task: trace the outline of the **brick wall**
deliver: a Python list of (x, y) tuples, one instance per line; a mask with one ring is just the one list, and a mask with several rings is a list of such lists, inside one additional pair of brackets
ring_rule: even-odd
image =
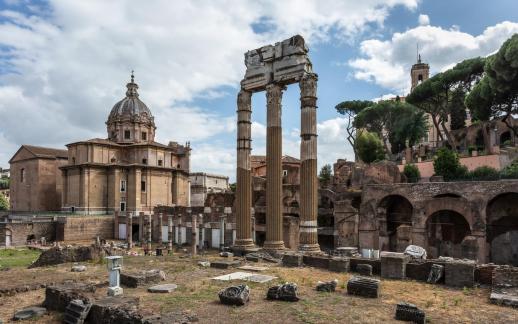
[(113, 239), (114, 227), (114, 223), (113, 216), (91, 216), (69, 217), (60, 217), (58, 221), (61, 226), (58, 226), (58, 231), (57, 236), (64, 239), (64, 241), (79, 240), (89, 240), (94, 239), (98, 236), (105, 239)]

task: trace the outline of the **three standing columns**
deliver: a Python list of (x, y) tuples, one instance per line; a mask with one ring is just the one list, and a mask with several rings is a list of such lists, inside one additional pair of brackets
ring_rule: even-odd
[(236, 210), (236, 240), (234, 245), (234, 249), (246, 251), (254, 248), (254, 243), (251, 236), (251, 217), (252, 195), (251, 170), (251, 163), (250, 159), (251, 149), (251, 102), (252, 92), (241, 90), (238, 95), (237, 102), (237, 112), (238, 116), (237, 125), (237, 157)]
[(281, 116), (282, 114), (281, 107), (283, 87), (277, 84), (271, 84), (266, 87), (267, 107), (267, 119), (266, 176), (266, 204), (267, 208), (266, 217), (266, 239), (264, 243), (264, 249), (271, 250), (277, 250), (284, 249), (283, 234), (283, 218), (282, 199), (283, 195), (282, 186), (282, 129)]
[(316, 252), (320, 251), (318, 240), (317, 226), (318, 204), (317, 154), (317, 138), (316, 105), (317, 75), (312, 73), (310, 74), (305, 74), (300, 82), (301, 98), (301, 136), (300, 157), (301, 161), (300, 178), (300, 223), (299, 250), (307, 252)]

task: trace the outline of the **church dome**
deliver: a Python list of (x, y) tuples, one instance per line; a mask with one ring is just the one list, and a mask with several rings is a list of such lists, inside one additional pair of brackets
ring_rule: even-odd
[(109, 115), (107, 124), (118, 122), (127, 121), (139, 123), (149, 124), (155, 128), (154, 119), (150, 110), (143, 101), (139, 100), (138, 85), (134, 81), (134, 77), (132, 73), (131, 78), (131, 82), (126, 85), (127, 86), (126, 97), (121, 100), (114, 105)]

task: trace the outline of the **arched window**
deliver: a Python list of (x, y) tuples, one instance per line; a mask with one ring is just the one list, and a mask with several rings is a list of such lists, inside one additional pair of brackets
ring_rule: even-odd
[(20, 171), (20, 182), (24, 183), (25, 181), (25, 170), (23, 167)]

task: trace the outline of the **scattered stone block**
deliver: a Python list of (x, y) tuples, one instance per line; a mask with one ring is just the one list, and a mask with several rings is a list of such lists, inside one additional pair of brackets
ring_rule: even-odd
[(380, 281), (376, 279), (369, 278), (356, 276), (354, 276), (347, 282), (347, 292), (349, 295), (353, 295), (371, 298), (378, 298), (380, 293)]
[(231, 252), (220, 252), (220, 256), (223, 257), (232, 257), (235, 255)]
[(286, 284), (270, 287), (267, 292), (267, 300), (277, 300), (294, 302), (299, 301), (298, 292), (298, 286), (294, 283), (284, 283)]
[(86, 271), (86, 266), (84, 265), (74, 265), (73, 267), (72, 265), (71, 271), (74, 272), (82, 272)]
[(175, 284), (162, 284), (160, 285), (156, 285), (148, 288), (148, 292), (153, 293), (170, 293), (177, 289), (177, 285)]
[(381, 261), (378, 257), (378, 259), (369, 259), (361, 257), (350, 257), (349, 259), (350, 267), (350, 271), (354, 271), (352, 272), (358, 271), (357, 268), (358, 264), (367, 264), (371, 265), (372, 269), (372, 275), (376, 275), (381, 273)]
[(372, 265), (368, 264), (359, 264), (356, 266), (356, 270), (360, 275), (365, 276), (372, 276)]
[(221, 304), (240, 306), (245, 305), (249, 300), (250, 290), (247, 285), (239, 285), (237, 286), (232, 286), (221, 290), (218, 294)]
[(261, 261), (261, 257), (257, 255), (254, 254), (254, 253), (250, 253), (245, 255), (245, 259), (246, 261), (255, 262), (259, 262)]
[(134, 324), (138, 324), (142, 323), (142, 315), (138, 313), (139, 298), (135, 297), (116, 296), (118, 297), (107, 297), (103, 299), (95, 301), (92, 305), (87, 320), (88, 323), (119, 324), (117, 323)]
[(268, 268), (267, 267), (253, 266), (246, 265), (244, 266), (238, 267), (238, 269), (248, 271), (262, 272), (263, 271), (268, 270)]
[(68, 324), (83, 324), (87, 317), (91, 307), (91, 304), (87, 303), (86, 304), (81, 300), (72, 300), (66, 309), (64, 315), (63, 319), (63, 323)]
[(327, 256), (321, 255), (303, 255), (303, 263), (306, 265), (318, 268), (325, 269), (329, 269), (329, 261), (331, 259)]
[(210, 262), (206, 261), (199, 261), (198, 264), (199, 266), (204, 267), (210, 267)]
[(210, 263), (210, 267), (213, 268), (224, 269), (228, 269), (233, 267), (237, 267), (241, 265), (241, 262), (238, 260), (216, 260), (218, 261), (213, 261)]
[(426, 324), (426, 318), (425, 313), (416, 306), (412, 304), (406, 303), (398, 303), (396, 307), (396, 311), (395, 318), (396, 320), (405, 321), (411, 322), (419, 324)]
[(358, 254), (358, 248), (356, 247), (339, 247), (334, 250), (334, 255), (344, 257), (350, 257)]
[(162, 270), (154, 269), (153, 270), (137, 272), (135, 273), (120, 273), (120, 281), (121, 285), (132, 288), (136, 288), (145, 285), (158, 283), (166, 278), (165, 274)]
[(45, 299), (43, 305), (50, 310), (56, 310), (54, 311), (64, 312), (69, 304), (74, 300), (82, 300), (86, 304), (91, 303), (90, 299), (87, 295), (90, 293), (94, 293), (96, 289), (96, 286), (90, 284), (74, 283), (59, 284), (61, 285), (50, 286), (46, 287), (45, 294)]
[(259, 283), (265, 283), (277, 278), (277, 277), (267, 275), (257, 274), (253, 274), (253, 275), (245, 279), (245, 280), (254, 282)]
[(282, 259), (282, 265), (286, 267), (301, 267), (303, 263), (303, 255), (298, 253), (285, 253)]
[(349, 264), (349, 259), (345, 257), (335, 257), (329, 260), (329, 269), (330, 271), (339, 272), (348, 272), (350, 267)]
[(404, 252), (404, 254), (409, 255), (411, 258), (416, 259), (423, 259), (423, 260), (427, 258), (427, 253), (425, 249), (419, 246), (415, 245), (411, 245), (407, 246)]
[(494, 270), (492, 288), (490, 298), (490, 303), (501, 305), (514, 307), (518, 307), (518, 268), (514, 267), (499, 267)]
[(318, 281), (316, 288), (317, 291), (326, 292), (334, 292), (336, 289), (338, 282), (338, 280), (337, 279), (333, 279), (335, 280), (324, 282)]
[(444, 271), (445, 279), (445, 283), (447, 286), (458, 287), (474, 287), (474, 282), (475, 262), (471, 260), (454, 260), (445, 263)]
[(430, 283), (436, 284), (437, 283), (442, 279), (444, 271), (444, 266), (439, 264), (432, 264), (430, 272), (428, 277), (427, 282)]
[(239, 280), (244, 280), (249, 277), (253, 275), (253, 273), (241, 272), (234, 272), (229, 274), (228, 274), (212, 278), (214, 280), (224, 281)]
[(410, 257), (404, 253), (388, 252), (382, 252), (381, 257), (381, 277), (391, 279), (404, 279), (406, 276), (406, 265), (410, 259)]
[(18, 311), (14, 314), (13, 319), (14, 321), (32, 319), (36, 317), (44, 315), (47, 311), (47, 309), (43, 307), (39, 307), (33, 306), (32, 307), (28, 307)]

